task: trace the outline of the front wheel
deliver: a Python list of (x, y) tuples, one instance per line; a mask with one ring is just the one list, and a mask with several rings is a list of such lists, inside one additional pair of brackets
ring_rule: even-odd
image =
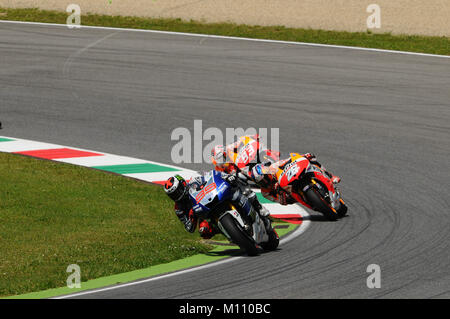
[(253, 239), (248, 235), (245, 232), (232, 216), (227, 214), (221, 218), (220, 222), (222, 226), (231, 238), (232, 242), (238, 245), (242, 249), (250, 256), (254, 256), (258, 254), (258, 250)]
[(276, 250), (279, 244), (279, 237), (275, 230), (273, 229), (271, 229), (268, 233), (269, 240), (266, 242), (260, 244), (260, 245), (264, 250), (268, 251), (272, 251)]
[(347, 214), (348, 208), (342, 199), (340, 201), (340, 206), (338, 210), (337, 211), (338, 216), (341, 218), (345, 216)]
[(331, 206), (322, 196), (318, 190), (314, 187), (312, 187), (305, 192), (305, 196), (308, 202), (314, 210), (316, 210), (320, 212), (329, 220), (334, 221), (338, 219), (338, 213)]

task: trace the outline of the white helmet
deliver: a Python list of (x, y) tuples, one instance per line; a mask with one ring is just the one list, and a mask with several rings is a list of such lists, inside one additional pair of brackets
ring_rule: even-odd
[(265, 174), (264, 174), (266, 170), (263, 164), (258, 164), (253, 167), (251, 172), (251, 176), (255, 181), (257, 183), (261, 182), (263, 179)]

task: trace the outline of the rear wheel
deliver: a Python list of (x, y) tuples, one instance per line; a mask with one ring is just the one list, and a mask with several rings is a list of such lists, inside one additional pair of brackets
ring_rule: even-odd
[(227, 214), (221, 218), (220, 223), (231, 238), (232, 242), (238, 245), (242, 249), (250, 256), (254, 256), (258, 254), (258, 250), (254, 241), (242, 228), (231, 215)]
[(320, 212), (329, 220), (334, 221), (338, 219), (338, 214), (324, 198), (320, 193), (315, 187), (312, 187), (305, 192), (305, 196), (308, 202), (314, 210), (316, 210)]

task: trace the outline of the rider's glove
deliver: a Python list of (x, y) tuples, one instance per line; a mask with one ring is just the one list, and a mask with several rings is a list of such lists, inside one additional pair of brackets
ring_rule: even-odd
[(310, 153), (307, 153), (303, 155), (309, 160), (312, 161), (316, 160), (316, 156), (314, 154)]

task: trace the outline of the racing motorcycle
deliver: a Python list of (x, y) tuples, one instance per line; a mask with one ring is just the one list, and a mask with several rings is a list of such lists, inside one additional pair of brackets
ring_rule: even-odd
[[(239, 138), (238, 142), (233, 145), (227, 147), (228, 156), (232, 161), (237, 171), (238, 172), (243, 174), (248, 177), (251, 170), (256, 164), (261, 163), (268, 163), (272, 164), (278, 161), (280, 156), (279, 152), (267, 149), (261, 141), (258, 135), (254, 135), (252, 136), (243, 136)], [(238, 149), (235, 145), (239, 144), (241, 145)]]
[(264, 173), (268, 173), (275, 177), (281, 189), (286, 192), (298, 202), (309, 208), (322, 213), (328, 220), (335, 220), (344, 216), (347, 212), (347, 207), (344, 202), (338, 189), (332, 182), (325, 170), (318, 166), (312, 163), (305, 157), (297, 153), (291, 153), (290, 158), (282, 162), (271, 165)]
[(194, 214), (203, 219), (206, 219), (213, 227), (217, 227), (225, 236), (229, 241), (237, 245), (249, 255), (253, 256), (258, 254), (258, 246), (268, 251), (274, 250), (278, 247), (279, 241), (278, 235), (272, 227), (270, 219), (266, 217), (262, 217), (254, 210), (252, 216), (242, 216), (230, 201), (233, 195), (232, 190), (228, 182), (223, 179), (221, 173), (216, 171), (210, 171), (205, 176), (206, 184), (199, 190), (191, 188), (188, 192), (193, 205)]

